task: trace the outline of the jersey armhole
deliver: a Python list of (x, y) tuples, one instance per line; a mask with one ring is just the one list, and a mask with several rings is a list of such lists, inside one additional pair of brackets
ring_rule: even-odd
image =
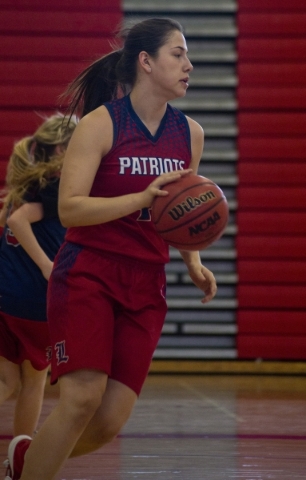
[(111, 149), (113, 149), (116, 144), (118, 135), (118, 131), (117, 126), (115, 119), (114, 111), (112, 105), (109, 103), (104, 104), (104, 105), (108, 112), (111, 118), (113, 127), (113, 141)]
[(191, 143), (191, 135), (189, 123), (185, 115), (183, 113), (184, 117), (184, 121), (186, 125), (187, 140), (189, 153), (191, 159), (192, 154)]

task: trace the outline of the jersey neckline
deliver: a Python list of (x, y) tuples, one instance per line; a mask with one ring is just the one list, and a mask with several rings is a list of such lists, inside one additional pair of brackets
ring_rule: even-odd
[(150, 131), (149, 130), (136, 113), (133, 107), (130, 99), (130, 95), (127, 95), (126, 99), (127, 103), (127, 107), (128, 111), (132, 118), (135, 122), (138, 127), (146, 137), (149, 140), (154, 143), (156, 143), (161, 136), (164, 130), (165, 125), (167, 118), (168, 108), (168, 104), (166, 110), (166, 111), (163, 117), (157, 130), (155, 135), (152, 135)]

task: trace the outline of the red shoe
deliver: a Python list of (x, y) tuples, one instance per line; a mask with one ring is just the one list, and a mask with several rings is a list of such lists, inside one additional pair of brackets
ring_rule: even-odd
[(25, 454), (31, 443), (32, 438), (26, 435), (19, 435), (12, 440), (9, 446), (8, 453), (8, 461), (4, 462), (7, 467), (6, 475), (5, 480), (19, 480), (21, 475), (24, 463), (24, 458)]

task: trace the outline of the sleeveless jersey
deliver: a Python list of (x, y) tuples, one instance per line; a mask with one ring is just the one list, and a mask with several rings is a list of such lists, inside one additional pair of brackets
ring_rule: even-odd
[[(189, 167), (191, 158), (191, 146), (189, 125), (184, 114), (175, 108), (168, 105), (165, 114), (155, 135), (153, 136), (134, 111), (128, 95), (120, 99), (105, 104), (112, 119), (114, 136), (113, 146), (106, 156), (102, 159), (92, 186), (90, 196), (97, 197), (114, 197), (142, 191), (160, 174)], [(169, 248), (160, 236), (156, 232), (150, 214), (150, 209), (146, 208), (113, 221), (92, 226), (72, 227), (67, 230), (66, 240), (107, 253), (113, 253), (151, 263), (158, 263), (163, 264), (169, 261)]]
[[(5, 225), (0, 240), (0, 310), (10, 315), (23, 319), (41, 321), (46, 321), (46, 299), (48, 282), (43, 276), (39, 268), (28, 255), (19, 243), (7, 225)], [(57, 178), (46, 185), (45, 189), (26, 195), (25, 199), (29, 202), (37, 202), (42, 203), (44, 211), (44, 218), (40, 221), (31, 224), (34, 234), (38, 242), (52, 262), (64, 240), (65, 230), (60, 223), (57, 212), (59, 179)]]

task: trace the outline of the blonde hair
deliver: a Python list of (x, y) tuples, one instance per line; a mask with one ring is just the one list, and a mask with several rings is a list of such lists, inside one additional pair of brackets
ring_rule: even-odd
[[(77, 118), (74, 116), (69, 119), (62, 114), (56, 113), (45, 120), (31, 137), (26, 137), (22, 139), (15, 144), (7, 166), (5, 194), (3, 201), (6, 208), (11, 204), (16, 209), (24, 203), (23, 197), (33, 183), (41, 188), (45, 187), (50, 177), (59, 175), (63, 163), (64, 153), (77, 123)], [(55, 150), (58, 145), (63, 147), (59, 153)]]

